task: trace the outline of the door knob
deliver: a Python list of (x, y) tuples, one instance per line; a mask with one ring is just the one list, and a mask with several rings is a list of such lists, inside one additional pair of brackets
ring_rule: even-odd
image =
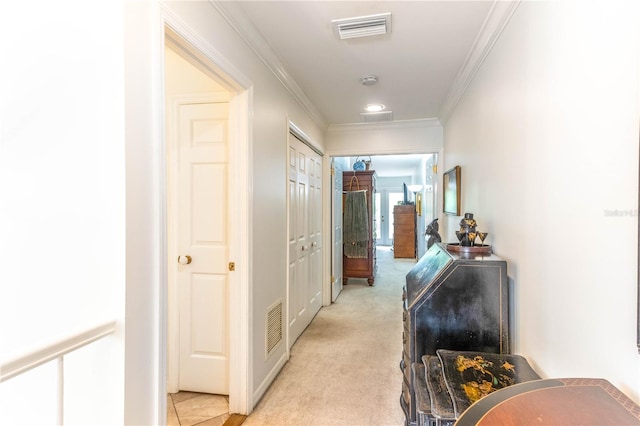
[(192, 257), (188, 255), (184, 256), (178, 256), (178, 263), (185, 265), (190, 264), (192, 261)]

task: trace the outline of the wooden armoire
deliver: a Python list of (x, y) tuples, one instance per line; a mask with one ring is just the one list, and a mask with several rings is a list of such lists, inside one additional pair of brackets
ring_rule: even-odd
[(346, 285), (349, 278), (367, 278), (368, 285), (372, 286), (375, 280), (376, 266), (376, 223), (374, 207), (374, 197), (376, 190), (376, 182), (377, 176), (375, 170), (367, 170), (363, 171), (343, 171), (343, 191), (360, 190), (366, 190), (367, 207), (369, 226), (369, 231), (367, 251), (367, 258), (349, 258), (343, 254), (343, 284)]

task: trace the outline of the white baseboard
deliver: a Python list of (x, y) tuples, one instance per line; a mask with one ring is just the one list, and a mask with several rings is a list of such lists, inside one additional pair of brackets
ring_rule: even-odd
[(264, 394), (277, 376), (288, 360), (288, 354), (285, 352), (282, 356), (277, 362), (269, 373), (260, 385), (255, 391), (253, 395), (253, 400), (252, 407), (255, 407)]

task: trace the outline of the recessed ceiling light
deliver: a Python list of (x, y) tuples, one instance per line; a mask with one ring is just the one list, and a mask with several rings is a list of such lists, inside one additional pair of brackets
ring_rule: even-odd
[(385, 105), (381, 104), (368, 104), (365, 108), (366, 111), (369, 112), (378, 112), (382, 111), (386, 108)]

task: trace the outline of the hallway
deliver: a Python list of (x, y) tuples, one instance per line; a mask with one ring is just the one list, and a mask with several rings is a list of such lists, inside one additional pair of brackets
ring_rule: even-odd
[(334, 304), (322, 309), (292, 348), (290, 359), (243, 425), (404, 425), (404, 415), (398, 401), (402, 385), (402, 377), (399, 367), (402, 345), (402, 309), (401, 298), (405, 275), (416, 262), (412, 259), (394, 259), (391, 247), (378, 247), (377, 254), (378, 269), (374, 287), (369, 287), (365, 279), (351, 279)]
[[(321, 310), (291, 349), (290, 359), (243, 425), (265, 426), (286, 425), (404, 425), (404, 415), (399, 405), (402, 377), (399, 366), (402, 349), (402, 309), (401, 298), (405, 275), (416, 264), (414, 259), (395, 259), (390, 246), (377, 246), (377, 271), (375, 285), (370, 287), (365, 279), (351, 279), (334, 304)], [(168, 395), (168, 426), (202, 425), (221, 426), (232, 419), (236, 425), (243, 420), (228, 417), (228, 397), (187, 392)]]

